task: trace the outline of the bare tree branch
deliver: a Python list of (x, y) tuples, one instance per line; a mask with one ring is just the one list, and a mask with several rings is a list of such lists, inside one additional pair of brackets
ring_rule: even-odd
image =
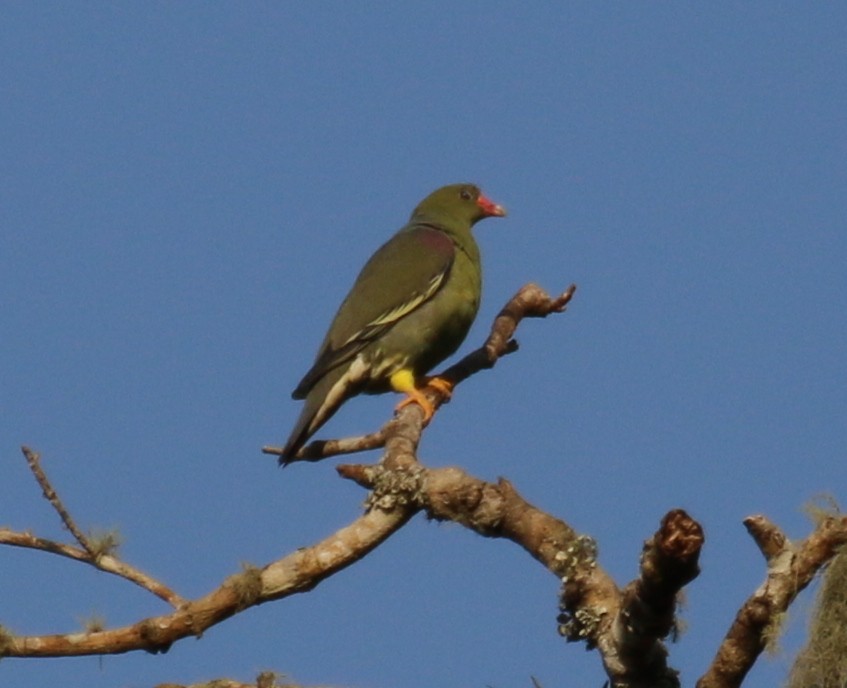
[(65, 527), (88, 554), (92, 560), (99, 556), (100, 552), (78, 528), (42, 469), (40, 463), (40, 455), (24, 445), (22, 451), (30, 469), (42, 490), (44, 496), (59, 515)]
[(38, 537), (27, 532), (18, 532), (5, 528), (0, 528), (0, 544), (38, 550), (62, 556), (91, 565), (102, 571), (119, 576), (143, 588), (176, 608), (186, 603), (186, 600), (162, 583), (149, 575), (109, 554), (102, 554), (94, 559), (89, 552), (80, 548)]
[(794, 545), (781, 531), (763, 515), (746, 518), (745, 523), (768, 563), (766, 580), (745, 602), (737, 614), (709, 669), (697, 682), (697, 688), (735, 688), (741, 685), (744, 678), (773, 635), (781, 617), (795, 598), (812, 580), (820, 568), (828, 562), (847, 541), (847, 516), (829, 517), (822, 520), (808, 538)]
[(38, 550), (62, 556), (88, 564), (100, 570), (123, 578), (143, 588), (176, 608), (187, 601), (157, 579), (120, 560), (114, 553), (115, 538), (105, 537), (98, 540), (84, 535), (59, 497), (41, 464), (39, 454), (28, 447), (24, 446), (22, 452), (44, 495), (59, 515), (64, 525), (82, 547), (77, 547), (60, 543), (36, 536), (28, 532), (17, 532), (7, 528), (0, 528), (0, 544)]
[(591, 538), (581, 535), (563, 521), (553, 517), (524, 500), (505, 478), (494, 484), (474, 478), (457, 467), (430, 469), (414, 463), (393, 469), (383, 465), (341, 465), (336, 468), (341, 475), (373, 490), (368, 503), (382, 507), (416, 504), (432, 518), (457, 522), (481, 535), (511, 539), (563, 581), (561, 633), (570, 640), (582, 640), (599, 650), (613, 686), (630, 688), (678, 684), (675, 671), (666, 665), (666, 651), (661, 641), (673, 628), (676, 593), (698, 573), (697, 561), (704, 537), (700, 526), (681, 510), (674, 510), (664, 517), (659, 532), (645, 545), (641, 578), (620, 591), (607, 573), (596, 562), (596, 546)]
[(408, 521), (412, 512), (397, 509), (389, 513), (379, 510), (371, 511), (312, 547), (300, 549), (261, 569), (249, 567), (225, 580), (222, 585), (208, 595), (186, 603), (172, 613), (148, 618), (128, 626), (95, 632), (34, 636), (6, 636), (0, 640), (0, 656), (19, 657), (47, 657), (101, 654), (118, 654), (136, 650), (144, 650), (155, 653), (167, 651), (172, 643), (187, 636), (199, 636), (208, 628), (248, 607), (310, 590), (323, 580), (363, 557)]
[(703, 528), (682, 509), (675, 509), (665, 515), (657, 532), (644, 545), (641, 559), (640, 576), (628, 586), (624, 593), (624, 609), (622, 614), (630, 631), (637, 629), (653, 637), (665, 637), (672, 631), (677, 597), (682, 588), (699, 574), (699, 556), (704, 540)]
[(255, 683), (245, 683), (231, 679), (215, 679), (211, 681), (203, 683), (197, 683), (188, 685), (172, 683), (159, 684), (153, 688), (306, 688), (306, 687), (287, 682), (283, 683), (277, 683), (278, 675), (273, 672), (263, 672), (258, 675)]
[(500, 358), (517, 350), (518, 345), (513, 337), (522, 318), (543, 318), (554, 313), (563, 313), (576, 291), (576, 284), (571, 284), (566, 291), (557, 297), (552, 297), (538, 285), (531, 283), (522, 287), (499, 312), (492, 325), (489, 335), (482, 347), (468, 355), (439, 375), (456, 385), (479, 371), (493, 367)]
[[(218, 588), (197, 600), (185, 600), (166, 586), (125, 563), (80, 530), (48, 480), (37, 453), (25, 447), (23, 452), (44, 494), (80, 546), (64, 544), (7, 529), (0, 529), (0, 544), (36, 549), (81, 561), (134, 582), (175, 606), (174, 611), (120, 628), (59, 635), (13, 636), (0, 627), (0, 656), (37, 657), (122, 653), (137, 650), (164, 652), (178, 639), (195, 635), (250, 606), (304, 592), (363, 557), (422, 510), (432, 519), (455, 521), (481, 535), (514, 541), (561, 580), (559, 631), (569, 641), (580, 640), (598, 651), (613, 688), (675, 688), (680, 685), (677, 672), (668, 665), (664, 639), (675, 631), (677, 595), (699, 572), (698, 560), (704, 541), (703, 528), (680, 508), (667, 512), (655, 534), (644, 543), (638, 577), (621, 589), (598, 564), (596, 542), (526, 501), (505, 478), (491, 484), (473, 477), (456, 467), (431, 469), (418, 462), (417, 449), (424, 428), (422, 408), (411, 403), (375, 433), (360, 437), (312, 442), (297, 455), (300, 461), (316, 461), (328, 456), (385, 447), (378, 465), (340, 464), (338, 473), (371, 490), (365, 514), (312, 547), (303, 548), (261, 568), (249, 566), (225, 580)], [(771, 637), (783, 613), (798, 594), (847, 541), (847, 516), (824, 517), (806, 540), (794, 544), (765, 516), (752, 516), (744, 522), (767, 562), (768, 576), (739, 611), (710, 668), (698, 682), (698, 688), (737, 688)], [(518, 349), (513, 334), (522, 319), (563, 311), (574, 293), (574, 286), (555, 299), (532, 283), (522, 288), (499, 313), (484, 344), (438, 376), (456, 384), (495, 364), (499, 358)], [(425, 393), (436, 408), (448, 400), (443, 391), (429, 386)], [(259, 675), (256, 688), (280, 688), (273, 673)], [(234, 688), (253, 688), (251, 684), (221, 678), (212, 684)], [(265, 453), (278, 454), (279, 448), (264, 447)], [(175, 688), (176, 684), (164, 684), (158, 688)]]
[(645, 542), (641, 557), (640, 576), (626, 586), (622, 594), (621, 607), (613, 628), (617, 648), (612, 661), (607, 661), (607, 671), (617, 682), (635, 686), (678, 685), (677, 672), (666, 665), (667, 650), (661, 641), (674, 631), (676, 624), (675, 614), (677, 598), (683, 587), (699, 574), (699, 556), (704, 540), (703, 528), (683, 510), (677, 509), (665, 515), (657, 532)]
[[(361, 436), (348, 438), (313, 441), (298, 451), (296, 461), (301, 462), (316, 462), (332, 456), (355, 453), (383, 447), (390, 428), (391, 420), (376, 432)], [(282, 456), (284, 452), (282, 447), (267, 445), (262, 447), (262, 452), (269, 455)]]

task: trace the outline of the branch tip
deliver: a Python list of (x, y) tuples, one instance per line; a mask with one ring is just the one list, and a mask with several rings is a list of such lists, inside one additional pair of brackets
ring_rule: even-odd
[(42, 490), (43, 495), (58, 514), (65, 527), (88, 554), (92, 561), (96, 560), (99, 555), (98, 549), (78, 527), (56, 492), (41, 465), (40, 454), (27, 446), (23, 446), (22, 451), (30, 469)]
[(369, 467), (358, 464), (341, 464), (336, 466), (336, 470), (340, 477), (356, 482), (360, 486), (367, 488), (373, 487), (373, 477), (372, 472)]
[(769, 561), (784, 551), (788, 543), (788, 539), (781, 529), (763, 515), (755, 515), (747, 517), (743, 520), (743, 524), (753, 539), (765, 558)]

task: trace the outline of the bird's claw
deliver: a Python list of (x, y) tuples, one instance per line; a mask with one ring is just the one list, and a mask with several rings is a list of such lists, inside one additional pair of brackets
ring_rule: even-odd
[(433, 405), (420, 390), (415, 390), (408, 393), (408, 396), (399, 403), (395, 408), (395, 412), (399, 412), (403, 408), (411, 404), (416, 404), (420, 406), (424, 414), (423, 423), (425, 426), (429, 423), (435, 413), (435, 409)]
[(452, 398), (452, 394), (455, 384), (443, 377), (434, 376), (427, 379), (426, 386), (436, 390), (445, 398), (445, 401)]

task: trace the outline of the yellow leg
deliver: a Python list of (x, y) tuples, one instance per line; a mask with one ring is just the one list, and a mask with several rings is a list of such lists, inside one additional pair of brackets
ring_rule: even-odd
[(398, 404), (395, 409), (397, 411), (412, 403), (417, 403), (422, 409), (424, 413), (424, 423), (428, 423), (434, 414), (435, 409), (423, 393), (423, 392), (416, 387), (414, 376), (411, 371), (407, 369), (403, 369), (390, 376), (390, 385), (395, 391), (407, 394), (407, 397)]

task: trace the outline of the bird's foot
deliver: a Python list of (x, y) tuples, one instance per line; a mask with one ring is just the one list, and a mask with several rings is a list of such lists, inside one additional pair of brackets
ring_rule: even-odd
[(426, 379), (426, 386), (436, 390), (443, 396), (446, 401), (451, 399), (455, 384), (447, 379), (442, 377), (434, 376)]
[(424, 415), (423, 422), (426, 426), (434, 415), (435, 409), (431, 402), (427, 399), (424, 393), (416, 389), (407, 391), (408, 396), (399, 403), (395, 408), (395, 412), (399, 412), (403, 408), (411, 404), (417, 404), (422, 408)]

